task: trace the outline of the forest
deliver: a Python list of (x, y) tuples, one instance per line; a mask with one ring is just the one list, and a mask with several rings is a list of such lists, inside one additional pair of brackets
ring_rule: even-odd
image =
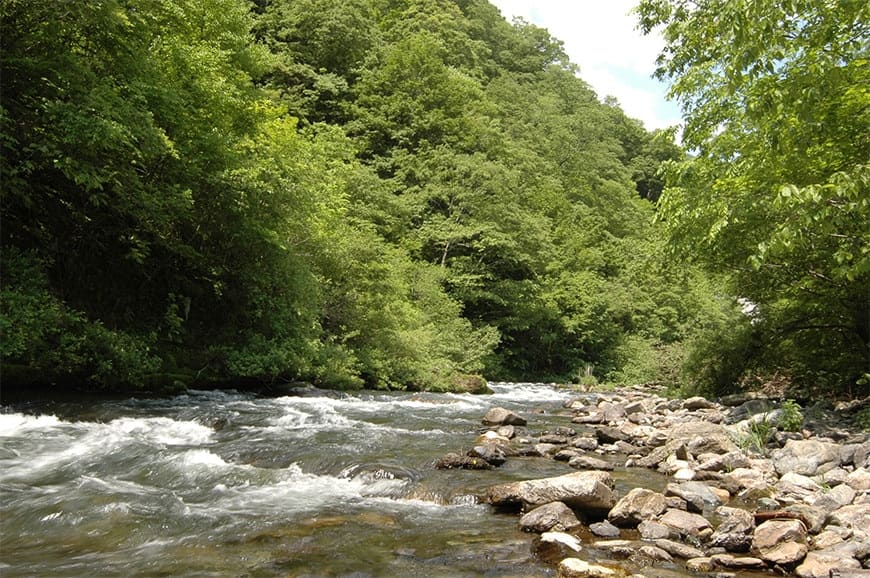
[(595, 93), (549, 31), (522, 20), (508, 22), (487, 0), (5, 0), (0, 6), (0, 237), (0, 347), (3, 387), (149, 391), (304, 382), (340, 389), (476, 390), (484, 379), (630, 384), (660, 382), (679, 392), (721, 393), (782, 380), (808, 395), (868, 395), (870, 384), (870, 9), (864, 1), (642, 0), (635, 10), (640, 34), (660, 29), (666, 41), (657, 69), (685, 115), (680, 141), (675, 130), (648, 131), (610, 98)]

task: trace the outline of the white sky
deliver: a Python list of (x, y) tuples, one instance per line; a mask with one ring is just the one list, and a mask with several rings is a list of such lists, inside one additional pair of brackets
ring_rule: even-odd
[(644, 36), (636, 27), (636, 18), (628, 12), (637, 4), (637, 0), (490, 0), (508, 21), (517, 16), (548, 30), (552, 36), (562, 41), (572, 62), (580, 66), (579, 76), (591, 85), (601, 99), (609, 95), (614, 96), (628, 116), (642, 120), (647, 129), (663, 128), (681, 123), (678, 105), (665, 99), (666, 86), (651, 77), (663, 41), (658, 35)]

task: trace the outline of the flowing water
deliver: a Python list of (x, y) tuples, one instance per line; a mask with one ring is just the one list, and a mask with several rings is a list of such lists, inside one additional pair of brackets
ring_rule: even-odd
[[(562, 404), (572, 394), (543, 384), (493, 384), (494, 396), (406, 393), (367, 393), (268, 398), (246, 393), (196, 391), (169, 399), (140, 399), (37, 403), (2, 407), (0, 418), (0, 572), (1, 576), (447, 576), (554, 576), (554, 570), (531, 555), (531, 536), (518, 531), (517, 515), (497, 513), (478, 500), (490, 484), (555, 475), (572, 471), (564, 463), (537, 458), (512, 458), (500, 469), (489, 471), (444, 471), (433, 468), (436, 459), (448, 452), (469, 450), (480, 430), (480, 419), (491, 406), (502, 406), (528, 417), (530, 435), (570, 423)], [(617, 472), (619, 496), (635, 485), (664, 486), (648, 472)]]

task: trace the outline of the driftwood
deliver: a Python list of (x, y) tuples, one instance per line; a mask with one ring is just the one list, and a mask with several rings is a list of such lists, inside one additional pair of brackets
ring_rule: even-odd
[(765, 511), (755, 512), (754, 515), (756, 526), (766, 521), (772, 520), (789, 519), (795, 519), (801, 521), (807, 529), (813, 526), (812, 525), (803, 514), (785, 510), (776, 510), (772, 511)]

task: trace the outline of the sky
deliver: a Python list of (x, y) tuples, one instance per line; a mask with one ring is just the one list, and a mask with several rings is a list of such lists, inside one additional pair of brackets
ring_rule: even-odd
[(647, 129), (664, 128), (681, 123), (678, 105), (665, 99), (667, 86), (651, 77), (655, 67), (655, 61), (663, 42), (658, 35), (645, 36), (637, 29), (635, 17), (629, 13), (638, 0), (490, 0), (508, 21), (517, 16), (548, 30), (552, 36), (562, 41), (571, 61), (579, 66), (579, 76), (591, 85), (601, 99), (609, 95), (615, 97), (628, 116), (642, 120)]

